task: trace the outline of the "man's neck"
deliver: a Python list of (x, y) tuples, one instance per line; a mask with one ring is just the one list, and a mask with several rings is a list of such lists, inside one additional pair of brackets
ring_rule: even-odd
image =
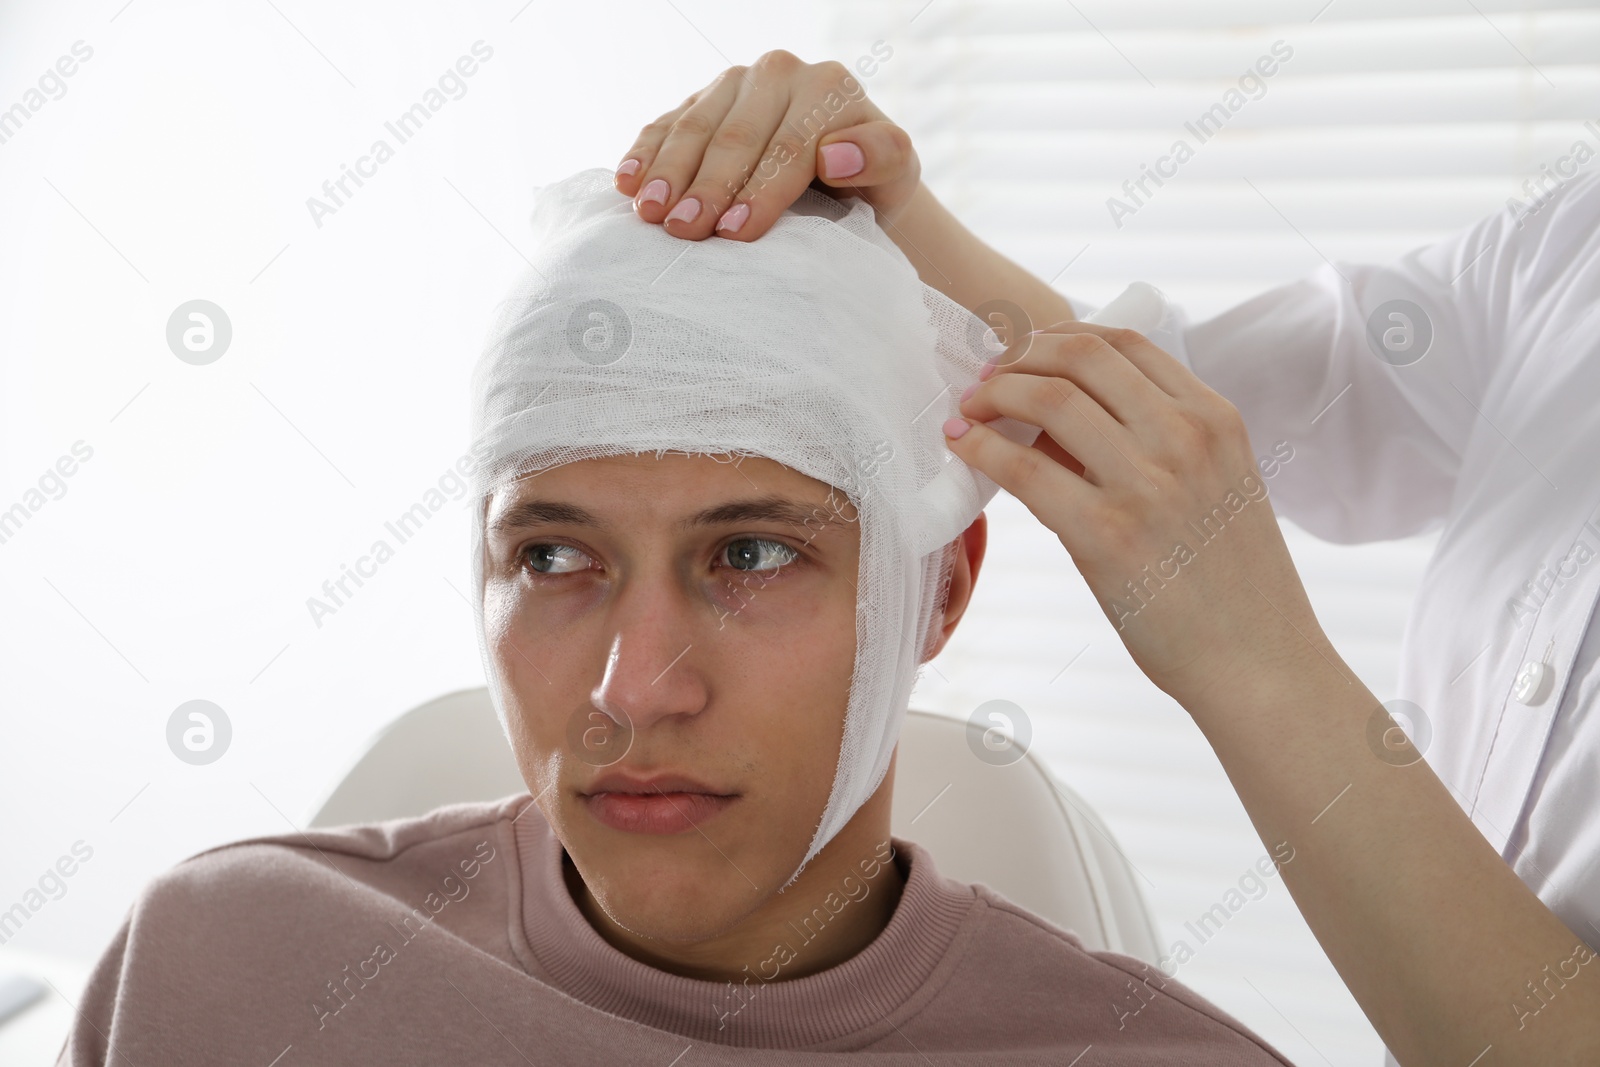
[(870, 944), (888, 926), (905, 886), (904, 860), (891, 844), (886, 830), (872, 843), (836, 839), (818, 854), (787, 889), (771, 896), (742, 922), (713, 939), (685, 944), (645, 938), (619, 926), (599, 908), (570, 858), (563, 851), (562, 868), (569, 894), (590, 926), (615, 948), (638, 961), (670, 973), (703, 980), (741, 982), (752, 976), (770, 982), (802, 977), (842, 964)]

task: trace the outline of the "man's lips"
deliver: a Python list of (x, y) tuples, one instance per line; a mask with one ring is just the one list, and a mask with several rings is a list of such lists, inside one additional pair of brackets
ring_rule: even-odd
[(738, 794), (720, 792), (685, 775), (665, 774), (642, 778), (608, 771), (579, 796), (591, 814), (604, 825), (623, 832), (654, 834), (678, 834), (696, 828), (731, 807), (739, 798)]
[(713, 795), (732, 795), (734, 791), (716, 788), (685, 775), (674, 773), (663, 773), (646, 776), (629, 774), (618, 770), (610, 770), (598, 777), (583, 793), (590, 795), (604, 792), (633, 794), (694, 793)]

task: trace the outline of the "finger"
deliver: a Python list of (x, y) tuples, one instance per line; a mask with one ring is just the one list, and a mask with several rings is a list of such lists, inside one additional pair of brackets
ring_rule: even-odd
[(655, 158), (671, 124), (693, 104), (695, 97), (689, 97), (678, 107), (669, 111), (642, 127), (614, 173), (614, 185), (619, 191), (631, 198), (635, 197), (642, 186), (648, 166)]
[(887, 119), (860, 123), (819, 138), (818, 178), (830, 186), (844, 188), (880, 185), (903, 179), (913, 167), (914, 154), (909, 133)]
[(1118, 422), (1143, 440), (1147, 437), (1141, 430), (1152, 430), (1172, 414), (1176, 403), (1118, 349), (1097, 334), (1086, 332), (1060, 333), (1040, 332), (1022, 340), (1030, 342), (1015, 346), (1020, 355), (1009, 362), (998, 364), (993, 374), (1021, 372), (1065, 378), (1080, 386)]
[(752, 68), (753, 80), (740, 82), (734, 102), (707, 143), (698, 170), (677, 202), (680, 206), (691, 199), (701, 206), (692, 219), (675, 217), (676, 209), (666, 215), (667, 233), (695, 241), (709, 236), (726, 221), (736, 233), (742, 214), (730, 216), (727, 212), (760, 164), (762, 155), (789, 106), (787, 84)]
[[(855, 125), (864, 119), (878, 119), (877, 113), (869, 114), (864, 89), (841, 63), (830, 61), (810, 66), (808, 76), (793, 90), (787, 109), (778, 122), (757, 167), (723, 218), (742, 218), (735, 231), (719, 224), (716, 234), (745, 242), (761, 237), (817, 176), (817, 146), (823, 135)], [(799, 76), (790, 70), (785, 75), (793, 85)], [(734, 213), (742, 203), (748, 207), (736, 217)], [(788, 61), (779, 60), (778, 71)]]
[(1103, 486), (1131, 466), (1141, 474), (1145, 474), (1135, 461), (1142, 452), (1138, 440), (1094, 399), (1072, 380), (1048, 375), (1014, 372), (998, 374), (979, 385), (961, 401), (960, 412), (969, 421), (986, 422), (1003, 415), (1042, 429), (1050, 438), (1084, 465), (1089, 482)]
[(714, 83), (696, 97), (668, 126), (653, 159), (642, 169), (642, 179), (634, 204), (638, 216), (648, 222), (661, 223), (678, 203), (700, 166), (707, 144), (731, 108), (739, 90), (744, 68), (734, 67), (720, 75)]
[[(1054, 530), (1068, 529), (1072, 517), (1087, 514), (1095, 502), (1095, 489), (1086, 479), (1071, 471), (1035, 448), (1018, 444), (984, 424), (952, 419), (946, 422), (946, 444), (956, 456), (988, 477), (1024, 504), (1044, 524)], [(958, 437), (950, 437), (949, 430), (967, 426)]]
[(614, 174), (614, 185), (618, 190), (631, 198), (636, 197), (643, 185), (649, 166), (656, 158), (661, 145), (673, 123), (694, 104), (702, 93), (696, 93), (683, 101), (679, 106), (663, 114), (642, 128)]
[(1084, 465), (1052, 439), (1048, 433), (1041, 432), (1037, 435), (1032, 443), (1031, 447), (1042, 452), (1074, 473), (1081, 476), (1085, 474), (1085, 469)]
[(1072, 333), (1091, 333), (1105, 340), (1160, 389), (1171, 397), (1182, 399), (1210, 389), (1188, 367), (1137, 331), (1072, 320), (1046, 327), (1041, 333), (1057, 334)]

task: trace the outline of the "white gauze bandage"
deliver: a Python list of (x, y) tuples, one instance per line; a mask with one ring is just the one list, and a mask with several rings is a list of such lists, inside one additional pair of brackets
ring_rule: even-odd
[[(526, 473), (594, 457), (654, 452), (766, 457), (843, 491), (857, 511), (860, 533), (855, 659), (831, 793), (797, 875), (871, 796), (885, 775), (920, 668), (919, 653), (936, 617), (945, 545), (960, 535), (998, 490), (992, 481), (954, 457), (945, 444), (941, 423), (957, 412), (958, 396), (1001, 345), (983, 320), (920, 281), (910, 262), (878, 226), (871, 205), (807, 190), (765, 235), (749, 243), (718, 238), (686, 242), (637, 217), (629, 198), (615, 190), (611, 172), (597, 167), (536, 190), (530, 265), (499, 307), (473, 378), (473, 443), (492, 457), (474, 472), (473, 600), (486, 679), (508, 739), (507, 704), (487, 644), (483, 614), (484, 496)], [(1039, 429), (1005, 417), (988, 424), (1018, 443), (1031, 444)]]

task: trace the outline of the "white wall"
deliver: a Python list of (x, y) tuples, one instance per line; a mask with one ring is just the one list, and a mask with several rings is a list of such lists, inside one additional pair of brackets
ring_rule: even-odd
[[(466, 448), (466, 381), (495, 302), (516, 274), (530, 188), (585, 167), (617, 164), (640, 128), (726, 68), (778, 45), (814, 55), (814, 21), (733, 3), (523, 4), (219, 4), (115, 0), (91, 5), (6, 5), (0, 12), (0, 109), (9, 107), (81, 39), (93, 54), (0, 150), (0, 508), (9, 508), (80, 439), (93, 454), (0, 550), (0, 841), (0, 907), (7, 907), (80, 838), (94, 855), (12, 941), (15, 946), (98, 956), (143, 882), (191, 853), (231, 839), (290, 830), (373, 732), (404, 709), (450, 690), (483, 683), (465, 601), (467, 517), (452, 502), (332, 616), (315, 625), (305, 602), (385, 534), (384, 523), (419, 500)], [(305, 204), (480, 39), (494, 54), (408, 143), (318, 229)], [(166, 722), (177, 705), (196, 698), (218, 703), (234, 728), (227, 755), (211, 766), (186, 766), (167, 749)], [(221, 305), (233, 325), (231, 348), (207, 367), (181, 363), (165, 342), (168, 316), (195, 297)]]

